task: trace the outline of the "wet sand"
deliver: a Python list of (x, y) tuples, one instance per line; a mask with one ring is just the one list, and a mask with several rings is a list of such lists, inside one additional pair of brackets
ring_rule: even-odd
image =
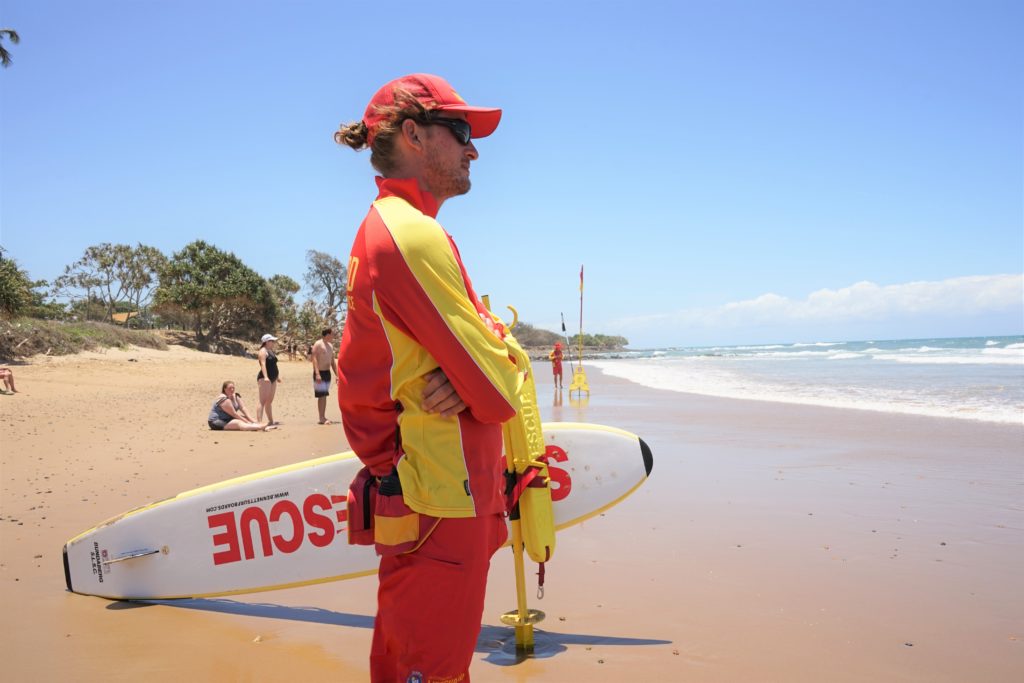
[[(498, 617), (515, 606), (510, 553), (503, 551), (493, 565), (482, 633), (471, 674), (476, 681), (1014, 681), (1024, 679), (1024, 427), (712, 398), (647, 389), (588, 369), (593, 395), (584, 403), (553, 392), (545, 367), (538, 364), (540, 402), (545, 420), (601, 422), (639, 433), (655, 451), (652, 479), (617, 508), (560, 534), (555, 559), (548, 565), (545, 599), (529, 601), (548, 615), (537, 631), (537, 657), (516, 663), (511, 632)], [(256, 406), (256, 361), (172, 348), (168, 351), (134, 350), (37, 360), (14, 368), (20, 393), (0, 397), (0, 653), (7, 681), (180, 681), (366, 680), (376, 585), (372, 578), (221, 599), (139, 605), (66, 593), (60, 553), (64, 541), (112, 515), (198, 485), (345, 449), (342, 427), (317, 425), (308, 364), (285, 362), (274, 411), (283, 428), (267, 434), (210, 432), (204, 420), (223, 379), (234, 379), (252, 415)], [(327, 415), (339, 418), (333, 400)]]

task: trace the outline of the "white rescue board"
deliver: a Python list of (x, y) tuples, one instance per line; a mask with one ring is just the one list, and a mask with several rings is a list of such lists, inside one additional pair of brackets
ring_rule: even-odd
[[(68, 591), (114, 599), (163, 599), (210, 597), (279, 589), (368, 575), (377, 572), (378, 559), (372, 547), (347, 544), (347, 490), (362, 464), (351, 451), (261, 472), (184, 492), (174, 497), (123, 513), (69, 540), (63, 548), (65, 575)], [(638, 436), (612, 427), (578, 423), (549, 423), (544, 425), (557, 530), (577, 524), (620, 502), (645, 481), (653, 466), (652, 452)]]

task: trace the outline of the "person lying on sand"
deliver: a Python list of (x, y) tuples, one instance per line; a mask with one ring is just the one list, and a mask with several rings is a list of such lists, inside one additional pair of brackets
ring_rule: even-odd
[(2, 381), (6, 390), (12, 393), (17, 393), (15, 386), (13, 372), (9, 367), (0, 367), (0, 378)]
[(211, 430), (246, 431), (268, 431), (276, 429), (275, 425), (266, 425), (253, 421), (246, 412), (240, 395), (235, 392), (235, 383), (229, 380), (223, 383), (222, 392), (213, 403), (208, 418), (208, 424)]

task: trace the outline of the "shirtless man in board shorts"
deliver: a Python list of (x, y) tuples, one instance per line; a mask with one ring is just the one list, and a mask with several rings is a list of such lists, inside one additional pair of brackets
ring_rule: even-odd
[(314, 395), (317, 399), (319, 415), (319, 424), (331, 424), (325, 415), (327, 399), (332, 378), (331, 371), (335, 355), (333, 346), (334, 332), (332, 328), (325, 328), (322, 332), (322, 338), (312, 346), (311, 359), (313, 366)]

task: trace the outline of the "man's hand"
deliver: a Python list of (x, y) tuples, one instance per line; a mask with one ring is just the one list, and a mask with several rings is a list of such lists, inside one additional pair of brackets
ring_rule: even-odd
[(438, 368), (426, 374), (427, 383), (422, 393), (423, 400), (420, 408), (429, 413), (439, 413), (444, 417), (451, 417), (461, 412), (467, 408), (446, 376), (441, 369)]

